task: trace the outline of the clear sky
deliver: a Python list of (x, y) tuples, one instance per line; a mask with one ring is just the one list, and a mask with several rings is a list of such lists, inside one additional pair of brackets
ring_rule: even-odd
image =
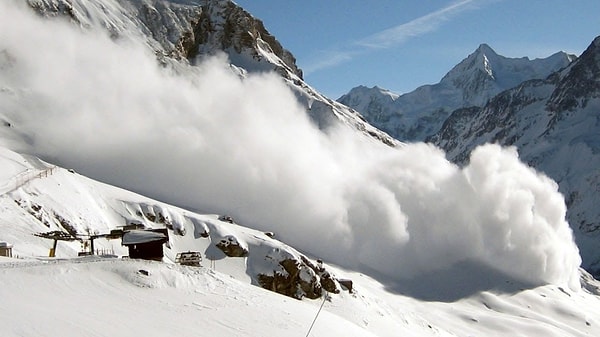
[(594, 0), (402, 0), (339, 0), (335, 1), (311, 0), (296, 1), (286, 0), (233, 0), (262, 21), (267, 29), (289, 50), (294, 53), (308, 83), (334, 100), (357, 85), (378, 86), (400, 93), (411, 91), (420, 85), (437, 83), (450, 69), (483, 43), (489, 44), (498, 54), (510, 57), (546, 57), (560, 50), (579, 55), (600, 32), (600, 0)]

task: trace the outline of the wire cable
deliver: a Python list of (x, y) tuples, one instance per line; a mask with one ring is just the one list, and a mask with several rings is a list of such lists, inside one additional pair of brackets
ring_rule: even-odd
[(327, 298), (327, 292), (325, 292), (325, 294), (323, 297), (323, 302), (322, 302), (318, 311), (306, 335), (306, 337), (308, 337), (309, 336), (312, 329), (323, 307)]

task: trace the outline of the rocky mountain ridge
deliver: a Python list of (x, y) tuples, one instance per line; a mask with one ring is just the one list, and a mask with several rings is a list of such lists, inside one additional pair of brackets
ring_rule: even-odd
[(225, 53), (235, 70), (242, 76), (247, 72), (261, 72), (274, 71), (282, 76), (308, 114), (321, 129), (325, 129), (333, 125), (342, 124), (358, 130), (367, 136), (392, 146), (398, 143), (393, 138), (371, 125), (358, 112), (324, 96), (304, 82), (301, 69), (297, 67), (294, 56), (283, 47), (265, 28), (262, 22), (230, 0), (110, 0), (106, 1), (94, 0), (27, 0), (27, 3), (41, 15), (49, 17), (67, 17), (70, 21), (83, 27), (98, 26), (107, 30), (113, 38), (123, 38), (133, 33), (143, 37), (149, 46), (157, 55), (160, 62), (172, 64), (172, 60), (188, 62), (194, 64), (207, 55)]

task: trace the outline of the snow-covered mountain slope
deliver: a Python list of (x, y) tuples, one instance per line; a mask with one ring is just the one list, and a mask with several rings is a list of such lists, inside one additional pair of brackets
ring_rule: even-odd
[(323, 129), (339, 124), (346, 125), (386, 144), (393, 146), (398, 143), (393, 138), (366, 122), (360, 114), (353, 110), (320, 94), (303, 80), (301, 70), (296, 66), (294, 56), (281, 45), (265, 28), (262, 22), (230, 0), (31, 0), (27, 0), (30, 6), (36, 9), (41, 15), (50, 17), (59, 16), (66, 17), (75, 23), (85, 27), (104, 28), (114, 39), (125, 38), (144, 40), (162, 62), (171, 63), (173, 59), (186, 61), (195, 64), (210, 55), (225, 53), (234, 70), (242, 76), (248, 73), (260, 73), (274, 71), (281, 75), (297, 97), (298, 101), (317, 125)]
[(482, 44), (471, 54), (452, 69), (436, 84), (422, 86), (409, 93), (396, 95), (377, 87), (371, 88), (357, 87), (337, 100), (359, 111), (370, 123), (402, 141), (422, 141), (428, 136), (438, 131), (449, 114), (456, 109), (473, 106), (481, 106), (500, 92), (518, 85), (524, 81), (534, 79), (543, 79), (552, 73), (565, 67), (574, 60), (575, 56), (560, 52), (543, 59), (509, 58), (499, 55), (486, 44)]
[[(35, 237), (34, 234), (58, 231), (66, 232), (79, 240), (58, 242), (56, 257), (74, 257), (91, 249), (88, 245), (90, 235), (108, 234), (113, 230), (129, 226), (148, 228), (169, 228), (170, 235), (164, 259), (174, 262), (178, 252), (197, 251), (221, 265), (221, 261), (229, 257), (233, 262), (229, 261), (220, 267), (227, 270), (240, 280), (296, 298), (316, 298), (321, 296), (323, 291), (339, 294), (343, 289), (332, 272), (288, 246), (272, 238), (272, 234), (260, 232), (236, 225), (232, 218), (213, 215), (200, 215), (146, 198), (139, 195), (88, 179), (74, 172), (50, 165), (34, 157), (19, 155), (2, 147), (0, 151), (4, 192), (0, 200), (3, 215), (2, 240), (14, 244), (14, 254), (22, 257), (47, 255), (53, 240)], [(128, 255), (120, 239), (110, 240), (100, 238), (93, 241), (95, 250), (117, 255)]]
[[(559, 336), (587, 336), (600, 334), (600, 283), (581, 270), (580, 275), (581, 289), (573, 289), (556, 285), (531, 286), (490, 270), (484, 275), (473, 277), (480, 269), (466, 266), (459, 273), (442, 271), (433, 276), (413, 281), (383, 283), (362, 273), (341, 269), (324, 261), (323, 266), (338, 288), (337, 293), (329, 293), (323, 300), (297, 300), (260, 288), (256, 272), (286, 275), (289, 264), (281, 262), (291, 258), (299, 262), (299, 274), (322, 279), (300, 262), (318, 263), (264, 233), (220, 220), (214, 215), (198, 214), (95, 181), (76, 173), (2, 148), (0, 158), (3, 193), (0, 197), (0, 240), (13, 244), (13, 258), (0, 257), (0, 320), (3, 336), (37, 335), (69, 335), (128, 336), (135, 333), (147, 336), (208, 334), (246, 336), (287, 334), (305, 336), (316, 317), (310, 336), (462, 336), (476, 334), (492, 336), (536, 335)], [(119, 240), (95, 239), (95, 249), (110, 255), (76, 257), (83, 245), (78, 241), (69, 242), (59, 241), (55, 258), (45, 258), (53, 241), (32, 235), (51, 230), (70, 231), (85, 240), (89, 234), (100, 234), (133, 223), (150, 228), (168, 228), (169, 240), (163, 262), (146, 261), (117, 258), (128, 253)], [(217, 247), (219, 242), (232, 237), (248, 250), (245, 257), (228, 257)], [(200, 251), (204, 259), (201, 267), (181, 266), (172, 262), (178, 252)], [(352, 291), (340, 286), (334, 278), (352, 280)]]
[(596, 38), (584, 53), (567, 68), (543, 80), (528, 81), (491, 99), (485, 106), (462, 109), (453, 112), (439, 132), (428, 140), (446, 150), (449, 157), (458, 162), (466, 162), (471, 150), (480, 144), (491, 142), (517, 147), (522, 160), (544, 172), (557, 181), (568, 205), (568, 219), (575, 232), (585, 268), (597, 274), (600, 272), (600, 211), (596, 204), (600, 197), (600, 154), (600, 125), (598, 121), (600, 114), (600, 38)]

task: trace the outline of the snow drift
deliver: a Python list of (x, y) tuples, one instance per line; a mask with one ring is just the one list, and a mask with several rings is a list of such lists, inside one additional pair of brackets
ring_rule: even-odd
[(249, 74), (243, 78), (231, 70), (225, 57), (210, 57), (193, 66), (178, 64), (174, 66), (159, 65), (154, 54), (134, 35), (113, 40), (102, 30), (84, 30), (59, 20), (43, 20), (5, 1), (0, 4), (0, 114), (12, 126), (1, 131), (4, 144), (22, 152), (32, 152), (67, 167), (73, 167), (84, 174), (182, 206), (203, 211), (230, 214), (251, 227), (276, 232), (281, 239), (343, 266), (373, 269), (391, 278), (409, 278), (450, 267), (462, 261), (477, 261), (520, 280), (538, 284), (549, 283), (577, 285), (577, 268), (581, 261), (565, 216), (565, 204), (554, 182), (521, 163), (515, 150), (488, 144), (477, 149), (466, 167), (460, 168), (447, 161), (442, 151), (428, 144), (410, 144), (394, 148), (377, 143), (341, 126), (322, 132), (311, 122), (281, 79), (272, 73)]

